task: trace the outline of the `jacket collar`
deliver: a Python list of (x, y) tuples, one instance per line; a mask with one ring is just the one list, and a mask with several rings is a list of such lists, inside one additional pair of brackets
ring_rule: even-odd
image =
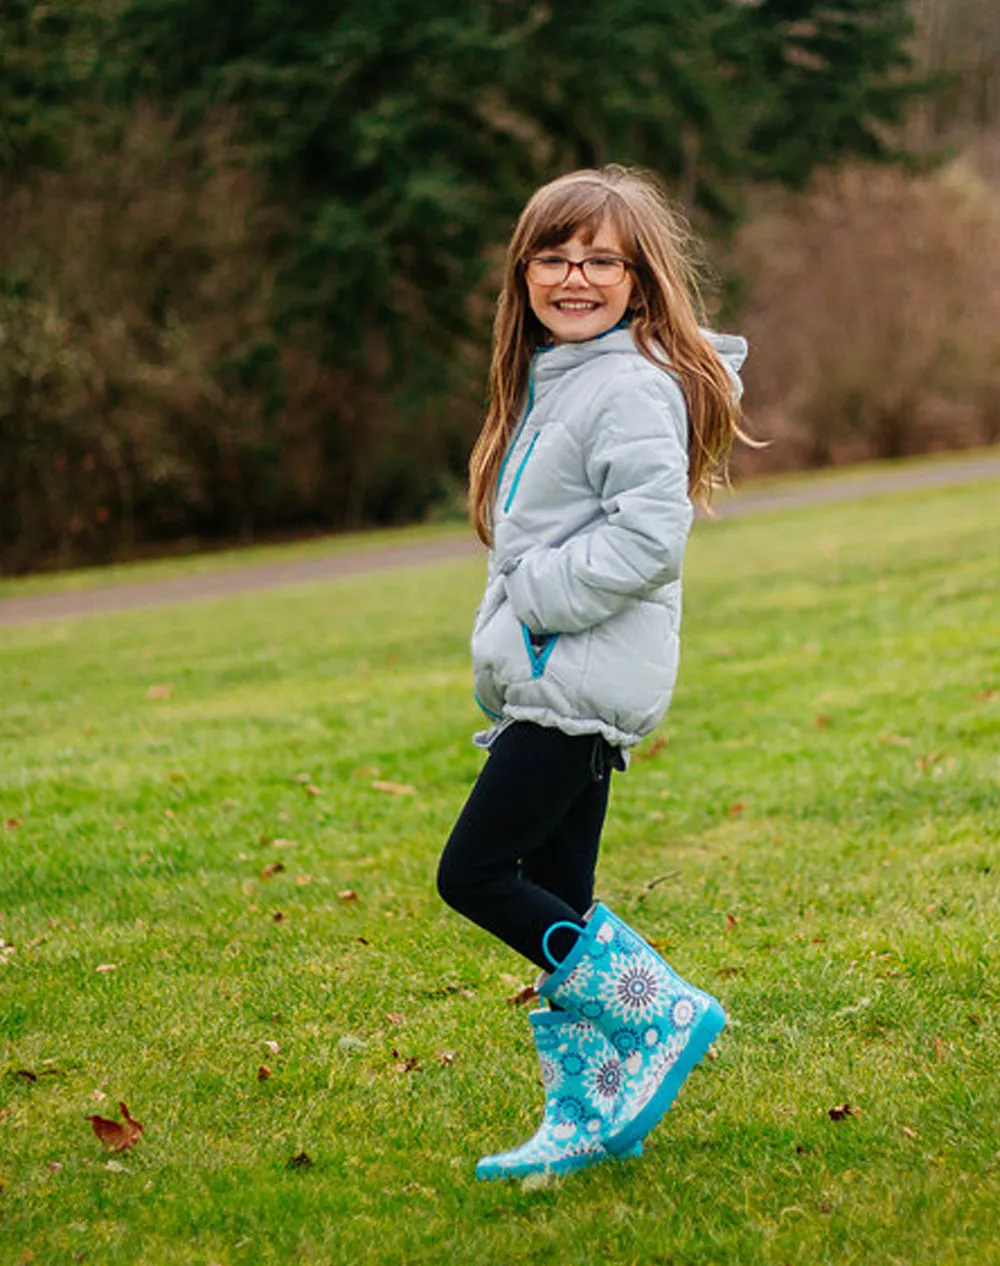
[(533, 358), (531, 372), (537, 391), (546, 389), (565, 373), (597, 358), (611, 354), (624, 354), (640, 355), (635, 346), (631, 331), (628, 327), (617, 326), (593, 339), (580, 342), (568, 342), (540, 349)]

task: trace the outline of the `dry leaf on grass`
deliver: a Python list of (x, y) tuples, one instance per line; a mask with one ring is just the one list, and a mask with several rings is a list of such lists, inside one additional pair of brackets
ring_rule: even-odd
[(9, 830), (16, 830), (24, 824), (22, 819), (10, 817), (11, 818), (5, 818), (3, 822), (4, 829)]
[(745, 802), (741, 801), (736, 801), (729, 805), (727, 813), (732, 817), (738, 816), (744, 812), (745, 808)]
[(819, 729), (827, 729), (830, 725), (831, 719), (829, 715), (823, 714), (819, 714), (814, 719), (813, 725)]
[(94, 1132), (107, 1151), (121, 1152), (128, 1150), (137, 1143), (144, 1130), (144, 1125), (132, 1118), (126, 1104), (120, 1100), (118, 1106), (124, 1120), (124, 1124), (93, 1114), (86, 1117), (91, 1123)]
[(307, 1168), (312, 1167), (314, 1163), (311, 1157), (304, 1151), (290, 1158), (288, 1162), (288, 1168), (295, 1169)]
[(271, 1071), (267, 1066), (263, 1064), (259, 1066), (257, 1073), (257, 1081), (263, 1081), (269, 1079), (272, 1075)]
[(401, 1013), (386, 1013), (386, 1019), (390, 1024), (399, 1025), (405, 1022), (405, 1015)]
[(453, 1064), (456, 1058), (457, 1052), (453, 1050), (444, 1050), (438, 1053), (438, 1061), (441, 1065), (445, 1066)]
[(529, 984), (522, 987), (519, 991), (507, 996), (506, 1000), (508, 1004), (517, 1007), (523, 1006), (533, 1003), (539, 996), (534, 986)]
[(170, 699), (174, 692), (174, 687), (172, 683), (151, 685), (147, 688), (146, 697), (151, 700), (161, 700)]
[(280, 1051), (280, 1046), (278, 1042), (273, 1040), (265, 1040), (263, 1043), (272, 1054), (278, 1054)]
[(840, 1121), (850, 1117), (860, 1115), (860, 1109), (847, 1102), (828, 1108), (828, 1114), (833, 1121)]
[(738, 926), (739, 922), (738, 918), (732, 914), (728, 913), (726, 915), (726, 929), (727, 933), (734, 931), (737, 926)]
[(416, 788), (412, 785), (380, 780), (374, 780), (371, 784), (372, 788), (394, 795), (402, 795), (415, 794)]
[(265, 865), (260, 872), (260, 879), (267, 880), (271, 878), (275, 875), (282, 872), (286, 869), (284, 863), (280, 862), (273, 862)]
[(918, 1135), (917, 1131), (911, 1127), (904, 1125), (902, 1129), (903, 1134), (908, 1138), (913, 1140), (917, 1139)]
[(294, 883), (299, 886), (307, 886), (311, 884), (312, 880), (310, 875), (306, 874), (300, 874), (295, 877)]
[(395, 1061), (395, 1071), (398, 1073), (407, 1073), (420, 1069), (419, 1058), (416, 1056), (406, 1057), (405, 1060), (395, 1048), (392, 1051), (392, 1056)]
[(305, 786), (306, 793), (311, 797), (317, 797), (322, 795), (323, 793), (322, 789), (311, 783), (310, 783)]
[(98, 972), (106, 974), (117, 970), (117, 964), (100, 964), (94, 969)]
[(337, 896), (339, 900), (346, 903), (358, 901), (358, 895), (356, 891), (352, 889), (345, 889), (338, 891)]

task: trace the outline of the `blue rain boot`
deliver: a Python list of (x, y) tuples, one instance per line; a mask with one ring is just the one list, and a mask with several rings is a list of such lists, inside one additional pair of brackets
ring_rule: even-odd
[[(543, 947), (555, 970), (541, 977), (538, 993), (576, 1017), (588, 1020), (605, 1035), (622, 1061), (625, 1082), (603, 1145), (618, 1156), (628, 1151), (657, 1124), (670, 1106), (684, 1081), (725, 1025), (726, 1015), (717, 1000), (683, 981), (646, 942), (600, 902), (589, 913), (583, 932), (574, 924), (556, 924), (547, 932)], [(548, 952), (548, 937), (560, 926), (581, 932), (569, 955), (558, 965)]]
[[(562, 1011), (539, 1010), (530, 1015), (545, 1091), (545, 1105), (542, 1123), (533, 1138), (511, 1151), (485, 1157), (476, 1166), (476, 1177), (482, 1180), (523, 1177), (537, 1173), (568, 1173), (612, 1158), (602, 1143), (613, 1118), (615, 1105), (623, 1083), (622, 1062), (601, 1032), (589, 1023)], [(634, 1147), (619, 1150), (619, 1155), (641, 1155), (641, 1143)]]

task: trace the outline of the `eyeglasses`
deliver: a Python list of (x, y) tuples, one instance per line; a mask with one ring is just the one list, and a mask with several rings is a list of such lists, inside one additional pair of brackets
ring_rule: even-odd
[(550, 286), (560, 285), (567, 281), (574, 269), (579, 269), (585, 281), (592, 285), (600, 287), (613, 287), (624, 281), (627, 271), (633, 266), (629, 261), (613, 256), (595, 256), (577, 262), (557, 255), (540, 255), (529, 258), (526, 263), (526, 277), (536, 284)]

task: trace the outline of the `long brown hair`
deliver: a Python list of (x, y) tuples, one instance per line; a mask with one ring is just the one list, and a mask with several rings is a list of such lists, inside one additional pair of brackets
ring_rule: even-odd
[(519, 220), (508, 248), (504, 281), (495, 314), (487, 415), (469, 461), (469, 504), (477, 534), (486, 545), (492, 544), (492, 513), (499, 470), (525, 400), (531, 357), (548, 333), (529, 307), (525, 263), (536, 252), (564, 243), (580, 231), (592, 239), (607, 218), (612, 223), (633, 266), (633, 288), (629, 306), (630, 325), (637, 348), (654, 363), (672, 371), (680, 383), (688, 407), (690, 496), (706, 505), (714, 486), (726, 479), (730, 449), (735, 437), (745, 438), (740, 428), (740, 409), (734, 387), (718, 355), (699, 329), (702, 304), (697, 282), (697, 246), (654, 174), (613, 164), (569, 173), (541, 187), (530, 199)]

